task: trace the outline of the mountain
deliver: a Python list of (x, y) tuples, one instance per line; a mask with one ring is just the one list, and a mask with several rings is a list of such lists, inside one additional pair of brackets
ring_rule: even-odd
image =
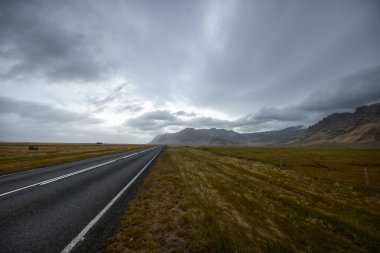
[(245, 137), (244, 138), (244, 144), (261, 145), (272, 145), (287, 144), (295, 140), (301, 133), (305, 131), (305, 129), (301, 126), (295, 126), (279, 130), (268, 131), (262, 132), (250, 133), (240, 134)]
[(298, 126), (294, 127), (291, 127), (280, 130), (271, 131), (254, 133), (246, 133), (242, 134), (229, 130), (211, 128), (213, 129), (199, 129), (187, 128), (175, 133), (167, 133), (156, 137), (149, 143), (154, 144), (164, 144), (185, 145), (189, 145), (193, 144), (198, 145), (220, 145), (235, 144), (258, 145), (276, 145), (289, 143), (294, 140), (303, 131), (302, 126)]
[(311, 126), (305, 131), (297, 137), (297, 142), (304, 143), (369, 143), (380, 142), (380, 103), (371, 105), (359, 107), (352, 113), (335, 113), (328, 116), (316, 124)]
[(380, 143), (380, 103), (371, 105), (359, 107), (352, 113), (335, 113), (328, 116), (316, 124), (305, 129), (301, 126), (291, 127), (279, 130), (253, 133), (238, 133), (230, 130), (220, 129), (199, 129), (187, 128), (175, 133), (167, 133), (156, 137), (149, 143), (153, 144), (196, 145), (225, 145), (229, 144), (258, 145), (280, 145), (287, 144), (304, 145), (332, 143), (343, 144)]
[(182, 145), (184, 144), (189, 145), (193, 144), (204, 145), (216, 145), (235, 144), (239, 144), (240, 134), (236, 132), (223, 129), (201, 129), (187, 128), (175, 133), (167, 133), (156, 137), (149, 143), (154, 144), (167, 144)]

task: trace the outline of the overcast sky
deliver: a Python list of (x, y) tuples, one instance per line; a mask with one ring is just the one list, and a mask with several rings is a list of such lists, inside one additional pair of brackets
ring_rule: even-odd
[(250, 132), (279, 129), (289, 126), (313, 124), (332, 112), (353, 111), (355, 107), (380, 101), (380, 1), (360, 0), (306, 0), (186, 1), (125, 1), (76, 0), (68, 1), (0, 0), (0, 141), (110, 142), (117, 143), (143, 143), (164, 132), (174, 132), (186, 127), (203, 128), (224, 128), (242, 132)]

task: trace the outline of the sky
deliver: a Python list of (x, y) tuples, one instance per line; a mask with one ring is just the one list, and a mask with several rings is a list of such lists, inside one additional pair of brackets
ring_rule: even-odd
[(194, 0), (151, 1), (143, 0), (124, 1), (76, 0), (57, 1), (51, 0), (0, 0), (0, 141), (146, 143), (159, 134), (178, 131), (186, 127), (201, 128), (223, 128), (243, 132), (265, 131), (300, 125), (308, 127), (331, 113), (354, 111), (356, 107), (380, 102), (380, 0), (223, 0), (218, 1)]

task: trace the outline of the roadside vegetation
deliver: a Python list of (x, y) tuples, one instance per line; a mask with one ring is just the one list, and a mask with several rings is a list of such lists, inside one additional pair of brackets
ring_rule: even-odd
[(25, 170), (35, 168), (51, 165), (74, 161), (104, 155), (131, 150), (143, 147), (147, 145), (105, 144), (73, 144), (51, 143), (0, 143), (0, 174), (6, 174)]
[(323, 180), (328, 180), (333, 183), (342, 182), (361, 187), (366, 185), (364, 170), (367, 169), (368, 183), (371, 188), (376, 188), (380, 190), (380, 148), (328, 148), (298, 147), (277, 147), (273, 148), (269, 147), (201, 147), (201, 149), (206, 150), (219, 155), (244, 159), (270, 164), (277, 167), (281, 167), (282, 169), (295, 171)]
[[(377, 252), (380, 248), (380, 192), (375, 180), (368, 188), (349, 175), (342, 179), (341, 175), (352, 174), (353, 168), (343, 166), (357, 163), (373, 164), (371, 175), (376, 178), (378, 160), (373, 152), (380, 154), (378, 150), (364, 150), (326, 151), (315, 149), (298, 149), (297, 154), (305, 159), (294, 157), (290, 159), (292, 152), (285, 149), (263, 149), (255, 155), (256, 148), (170, 147), (164, 150), (141, 187), (136, 199), (130, 203), (121, 221), (119, 232), (113, 235), (107, 248), (107, 252), (300, 252)], [(334, 171), (340, 171), (335, 174), (317, 173), (310, 170), (326, 170), (326, 168), (301, 166), (306, 163), (310, 164), (319, 163)], [(287, 155), (281, 170), (277, 155), (271, 158), (270, 152)], [(331, 155), (337, 159), (327, 159)]]

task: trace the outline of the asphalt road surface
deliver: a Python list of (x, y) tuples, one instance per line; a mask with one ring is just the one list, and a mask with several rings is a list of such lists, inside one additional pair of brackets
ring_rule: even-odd
[(109, 235), (117, 229), (117, 225), (124, 209), (137, 190), (139, 184), (153, 162), (163, 147), (159, 146), (83, 160), (4, 176), (0, 176), (0, 252), (101, 252)]

